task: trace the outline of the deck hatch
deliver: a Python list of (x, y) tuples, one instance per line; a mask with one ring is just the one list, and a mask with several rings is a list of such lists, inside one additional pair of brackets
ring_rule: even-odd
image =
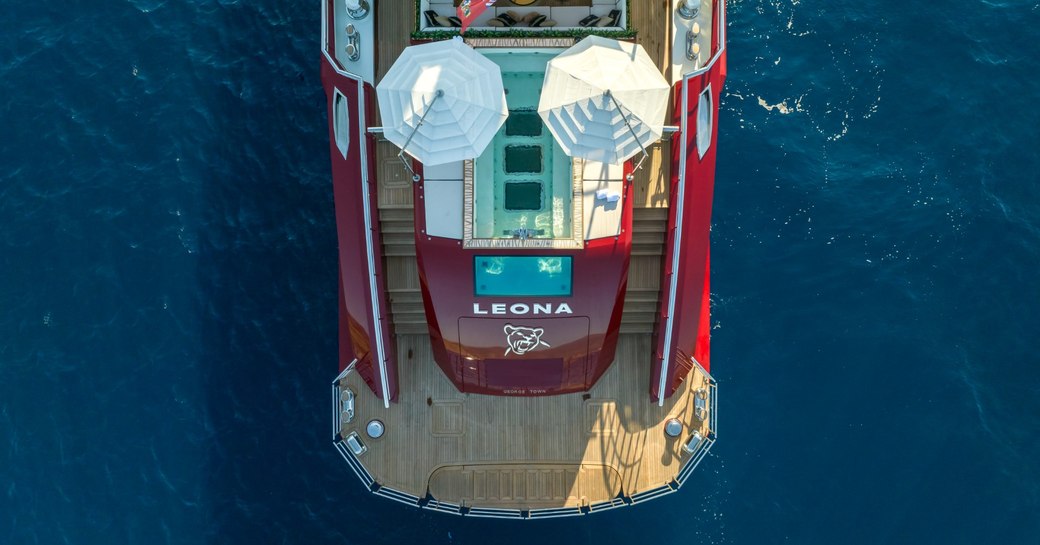
[(486, 359), (482, 362), (485, 366), (486, 387), (493, 388), (520, 395), (529, 395), (534, 392), (541, 392), (559, 389), (563, 382), (564, 362), (563, 358), (545, 358), (520, 360), (504, 359)]

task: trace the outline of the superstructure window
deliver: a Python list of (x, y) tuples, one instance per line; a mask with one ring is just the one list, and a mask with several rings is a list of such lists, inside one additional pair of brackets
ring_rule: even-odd
[(699, 157), (702, 158), (710, 147), (712, 135), (712, 117), (713, 113), (711, 89), (710, 84), (699, 96), (698, 106), (696, 136), (696, 140)]
[(572, 291), (572, 256), (474, 256), (475, 296), (570, 296)]
[(349, 118), (348, 103), (346, 98), (338, 89), (334, 89), (333, 119), (334, 132), (336, 145), (344, 158), (347, 157), (349, 146)]

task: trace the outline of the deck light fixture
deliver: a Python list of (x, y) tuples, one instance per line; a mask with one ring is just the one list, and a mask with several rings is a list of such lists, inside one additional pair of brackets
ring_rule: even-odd
[(369, 421), (366, 427), (366, 433), (370, 438), (377, 439), (383, 435), (385, 431), (385, 426), (381, 420), (374, 419)]

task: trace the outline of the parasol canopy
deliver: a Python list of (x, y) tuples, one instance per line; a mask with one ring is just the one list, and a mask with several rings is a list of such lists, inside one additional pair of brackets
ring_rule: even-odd
[(414, 158), (426, 165), (435, 165), (475, 158), (486, 148), (507, 117), (508, 113), (499, 66), (457, 38), (408, 47), (398, 58), (376, 88), (384, 136)]
[(565, 152), (570, 156), (613, 164), (620, 164), (646, 148), (661, 137), (671, 87), (641, 45), (595, 36), (589, 36), (550, 61), (547, 67), (538, 109), (539, 114)]

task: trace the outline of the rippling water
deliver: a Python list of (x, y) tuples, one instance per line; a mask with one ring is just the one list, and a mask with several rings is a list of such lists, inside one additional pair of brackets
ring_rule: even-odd
[(576, 520), (518, 523), (463, 519), (418, 511), (367, 495), (328, 442), (328, 387), (336, 361), (335, 239), (324, 100), (318, 78), (320, 11), (316, 2), (139, 1), (81, 4), (7, 3), (0, 31), (0, 543), (532, 543), (977, 543), (1035, 543), (1040, 531), (1040, 372), (1037, 348), (1040, 255), (1039, 48), (1040, 5), (1036, 1), (911, 3), (888, 1), (733, 1), (729, 9), (729, 76), (722, 106), (713, 237), (714, 366), (720, 385), (720, 441), (681, 492), (639, 507)]

